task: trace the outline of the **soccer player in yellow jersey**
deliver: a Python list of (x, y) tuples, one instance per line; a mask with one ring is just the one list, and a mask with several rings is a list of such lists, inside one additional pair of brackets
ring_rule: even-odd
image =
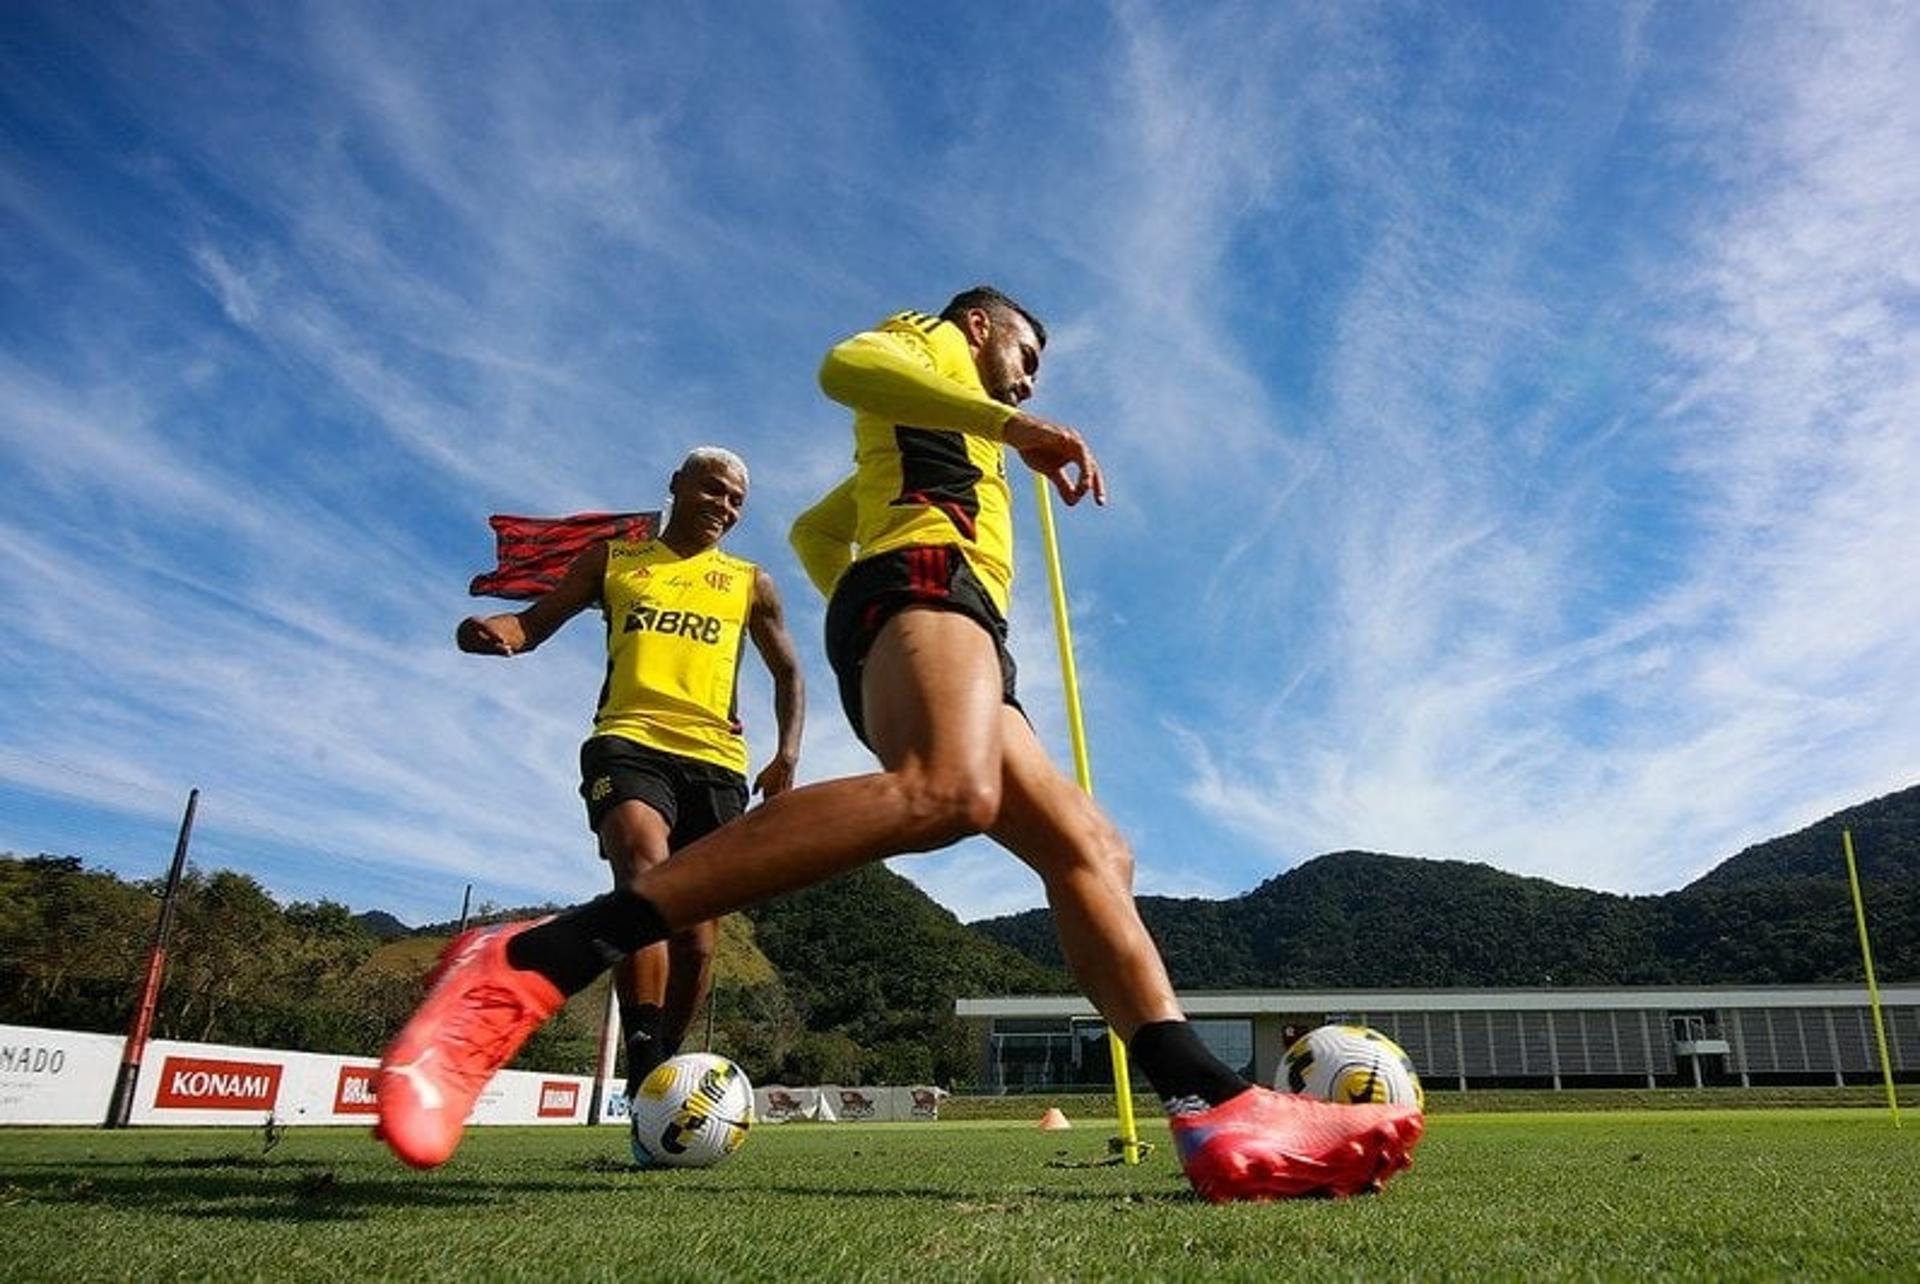
[(1408, 1162), (1423, 1125), (1411, 1107), (1334, 1105), (1252, 1086), (1213, 1057), (1186, 1021), (1131, 895), (1132, 857), (1120, 834), (1090, 798), (1051, 764), (1014, 700), (1004, 621), (1011, 570), (1011, 512), (1002, 445), (1050, 481), (1068, 504), (1106, 497), (1099, 465), (1079, 432), (1020, 410), (1033, 391), (1047, 334), (1033, 315), (996, 290), (982, 286), (956, 296), (938, 317), (906, 312), (831, 349), (819, 374), (823, 391), (854, 411), (855, 473), (797, 522), (794, 541), (813, 581), (830, 593), (827, 646), (850, 720), (881, 762), (879, 772), (795, 789), (644, 873), (635, 885), (539, 924), (500, 925), (453, 943), (439, 983), (387, 1053), (378, 1090), (386, 1139), (406, 1162), (429, 1167), (451, 1154), (473, 1094), (563, 999), (592, 979), (607, 955), (658, 939), (677, 928), (890, 855), (940, 848), (968, 835), (987, 833), (1041, 875), (1069, 967), (1165, 1102), (1186, 1175), (1207, 1199), (1264, 1199), (1373, 1190)]
[[(771, 799), (792, 785), (804, 723), (804, 683), (774, 584), (766, 572), (718, 547), (738, 518), (749, 488), (746, 465), (730, 451), (705, 446), (690, 453), (669, 481), (672, 505), (666, 527), (655, 540), (602, 542), (579, 555), (558, 585), (521, 612), (465, 619), (456, 634), (464, 652), (510, 656), (533, 649), (584, 609), (598, 605), (605, 619), (609, 660), (591, 735), (581, 747), (582, 797), (616, 887), (634, 888), (640, 875), (675, 851), (742, 814), (748, 802), (748, 752), (736, 712), (737, 669), (744, 639), (751, 638), (772, 676), (779, 747), (754, 781), (754, 790)], [(627, 1052), (629, 1097), (649, 1070), (677, 1050), (707, 988), (716, 932), (711, 919), (683, 925), (666, 940), (636, 949), (615, 964), (614, 976)]]

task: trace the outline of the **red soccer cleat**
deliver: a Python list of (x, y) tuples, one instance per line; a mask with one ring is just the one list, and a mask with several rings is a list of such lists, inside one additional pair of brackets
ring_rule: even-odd
[(1412, 1106), (1335, 1104), (1256, 1086), (1202, 1113), (1174, 1117), (1169, 1121), (1184, 1170), (1196, 1191), (1211, 1202), (1255, 1201), (1316, 1196), (1341, 1197), (1380, 1189), (1393, 1174), (1411, 1166), (1411, 1153), (1425, 1129), (1422, 1113)]
[(383, 1054), (376, 1090), (380, 1121), (374, 1132), (408, 1165), (429, 1169), (446, 1161), (456, 1149), (475, 1100), (493, 1074), (515, 1054), (529, 1036), (564, 1004), (565, 996), (544, 976), (512, 967), (504, 954), (507, 941), (534, 924), (534, 920), (467, 930), (448, 944), (429, 980), (429, 990), (417, 1011)]

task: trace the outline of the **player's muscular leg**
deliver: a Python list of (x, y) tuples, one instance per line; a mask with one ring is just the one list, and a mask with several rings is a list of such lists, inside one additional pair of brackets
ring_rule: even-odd
[(1160, 955), (1140, 919), (1132, 895), (1132, 855), (1117, 830), (1092, 799), (1051, 764), (1026, 721), (1013, 709), (1003, 709), (1003, 794), (999, 817), (990, 834), (1034, 869), (1044, 881), (1067, 963), (1082, 988), (1111, 1026), (1126, 1040), (1145, 1022), (1180, 1019), (1181, 1014)]
[[(631, 889), (637, 886), (640, 873), (667, 860), (670, 829), (661, 814), (645, 803), (632, 799), (617, 804), (604, 815), (598, 831), (601, 850), (611, 867), (615, 887)], [(670, 966), (669, 945), (659, 943), (637, 950), (615, 965), (612, 978), (620, 1002), (629, 1007), (640, 1005), (666, 1006)]]
[(714, 920), (705, 920), (691, 927), (676, 931), (666, 944), (669, 961), (662, 1020), (661, 1039), (664, 1046), (677, 1049), (682, 1045), (695, 1013), (706, 994), (718, 932)]
[(862, 697), (868, 734), (886, 769), (880, 772), (802, 787), (780, 795), (677, 853), (663, 864), (641, 873), (634, 888), (675, 928), (724, 914), (887, 856), (941, 847), (993, 825), (1000, 803), (1000, 674), (992, 640), (976, 621), (950, 612), (911, 608), (888, 621), (867, 656)]

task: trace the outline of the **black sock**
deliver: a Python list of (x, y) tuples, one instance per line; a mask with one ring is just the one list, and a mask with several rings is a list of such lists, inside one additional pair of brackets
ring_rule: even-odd
[(514, 967), (538, 972), (566, 994), (577, 993), (604, 971), (635, 950), (666, 938), (670, 934), (654, 905), (643, 897), (627, 891), (614, 891), (571, 909), (540, 925), (517, 934), (507, 944), (507, 961)]
[(648, 1074), (670, 1055), (661, 1040), (663, 1009), (657, 1004), (630, 1004), (622, 1002), (619, 1008), (627, 1062), (626, 1092), (630, 1098)]
[(1251, 1084), (1214, 1057), (1185, 1019), (1146, 1023), (1135, 1032), (1128, 1050), (1154, 1087), (1169, 1114), (1190, 1113), (1219, 1104), (1245, 1091)]

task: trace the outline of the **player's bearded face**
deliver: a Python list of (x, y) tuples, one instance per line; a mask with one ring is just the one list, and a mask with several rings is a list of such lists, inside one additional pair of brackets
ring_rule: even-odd
[(976, 365), (982, 384), (990, 396), (1004, 404), (1019, 405), (1031, 396), (1039, 362), (1039, 347), (1031, 328), (1024, 319), (1016, 315), (994, 315), (989, 317), (989, 329), (976, 354)]

